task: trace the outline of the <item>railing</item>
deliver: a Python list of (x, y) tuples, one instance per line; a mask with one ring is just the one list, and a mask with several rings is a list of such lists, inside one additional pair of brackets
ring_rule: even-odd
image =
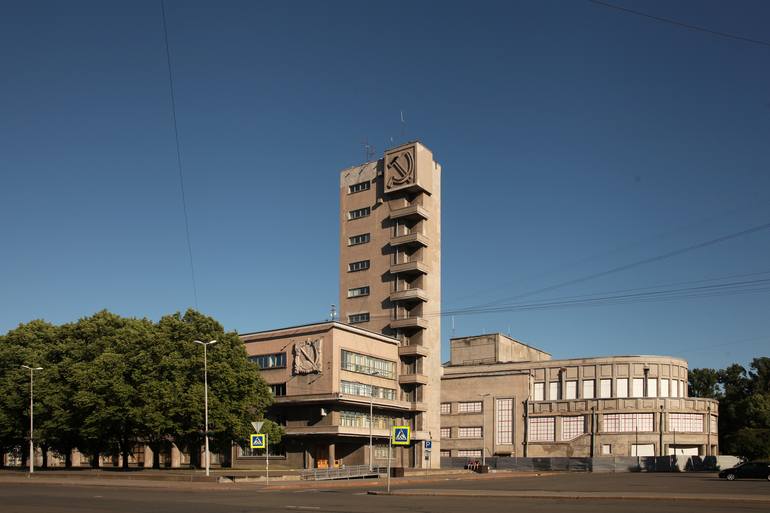
[(369, 477), (376, 477), (387, 471), (383, 468), (375, 467), (370, 467), (367, 465), (357, 465), (353, 466), (345, 466), (337, 468), (317, 468), (300, 471), (300, 478), (304, 480), (324, 480), (347, 479), (351, 479)]

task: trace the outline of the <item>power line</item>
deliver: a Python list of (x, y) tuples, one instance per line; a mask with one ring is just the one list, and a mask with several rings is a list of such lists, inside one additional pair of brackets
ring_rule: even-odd
[[(657, 241), (679, 233), (689, 231), (697, 227), (708, 224), (725, 217), (754, 207), (758, 205), (767, 205), (767, 199), (753, 202), (743, 203), (739, 207), (697, 220), (670, 230), (626, 244), (617, 246), (607, 250), (591, 254), (568, 263), (559, 266), (557, 270), (564, 271), (567, 267), (572, 268), (587, 262), (592, 262), (599, 258), (605, 257)], [(494, 291), (506, 288), (522, 280), (520, 279), (505, 282), (492, 287), (488, 287), (471, 293), (453, 297), (451, 302), (444, 302), (451, 304), (463, 299), (468, 299)], [(528, 275), (530, 279), (552, 275), (553, 271), (549, 270), (533, 275)]]
[[(681, 287), (681, 285), (695, 284), (732, 278), (767, 275), (770, 271), (743, 273), (704, 279), (678, 282), (673, 284), (599, 292), (581, 295), (566, 296), (551, 298), (538, 302), (501, 305), (461, 310), (446, 310), (439, 312), (425, 312), (420, 317), (427, 318), (465, 316), (494, 313), (590, 306), (600, 306), (618, 304), (628, 304), (644, 302), (655, 302), (707, 297), (735, 295), (770, 291), (770, 278), (743, 280), (707, 285)], [(370, 320), (391, 318), (390, 314), (370, 316)]]
[(707, 28), (682, 22), (673, 19), (652, 15), (631, 9), (598, 0), (588, 0), (590, 3), (643, 17), (657, 21), (666, 23), (685, 28), (706, 33), (717, 36), (741, 41), (768, 47), (770, 47), (770, 42), (755, 39), (724, 32), (714, 30)]
[(470, 309), (481, 308), (498, 304), (511, 300), (518, 299), (534, 295), (598, 278), (647, 264), (663, 260), (692, 251), (723, 242), (749, 234), (770, 228), (770, 223), (766, 223), (761, 225), (722, 236), (675, 250), (662, 254), (615, 267), (607, 270), (591, 274), (513, 296), (474, 306), (468, 308)]
[(195, 308), (198, 309), (198, 297), (192, 247), (191, 242), (188, 211), (186, 202), (186, 198), (179, 136), (176, 112), (174, 86), (173, 74), (171, 62), (164, 0), (161, 0), (161, 12), (169, 80), (171, 107), (171, 111), (175, 138), (178, 173), (185, 226), (186, 240), (187, 245)]

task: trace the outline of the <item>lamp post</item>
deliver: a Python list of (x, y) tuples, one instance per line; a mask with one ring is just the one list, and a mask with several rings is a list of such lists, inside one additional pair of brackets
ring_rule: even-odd
[[(372, 431), (373, 421), (373, 408), (374, 386), (370, 384), (370, 399), (369, 432), (369, 469), (371, 473), (373, 466), (373, 435)], [(374, 376), (378, 376), (380, 375), (379, 371), (375, 371), (370, 375)]]
[(34, 378), (33, 380), (34, 371), (38, 371), (42, 370), (42, 367), (32, 367), (25, 365), (20, 366), (30, 371), (30, 424), (29, 447), (29, 470), (30, 474), (34, 472), (34, 443), (33, 439), (34, 421), (34, 413), (33, 409), (34, 407), (33, 384)]
[(482, 466), (486, 465), (485, 464), (486, 442), (486, 432), (487, 432), (485, 419), (486, 413), (486, 409), (484, 403), (484, 398), (492, 395), (488, 393), (486, 394), (478, 394), (482, 399)]
[(197, 340), (193, 342), (200, 344), (204, 347), (204, 393), (205, 425), (205, 468), (206, 476), (210, 476), (210, 462), (209, 439), (208, 414), (208, 406), (207, 363), (207, 347), (217, 342), (214, 339), (208, 342), (204, 342)]

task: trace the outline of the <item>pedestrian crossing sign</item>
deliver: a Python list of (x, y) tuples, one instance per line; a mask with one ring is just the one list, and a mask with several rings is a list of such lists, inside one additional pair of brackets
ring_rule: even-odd
[(250, 434), (250, 447), (253, 449), (265, 449), (265, 434)]
[(411, 428), (408, 426), (393, 426), (392, 431), (391, 441), (393, 445), (409, 445), (411, 441)]

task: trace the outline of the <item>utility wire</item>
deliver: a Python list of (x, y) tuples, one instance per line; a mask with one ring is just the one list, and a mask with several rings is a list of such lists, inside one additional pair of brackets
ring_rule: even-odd
[[(467, 308), (471, 310), (499, 304), (508, 301), (538, 294), (571, 285), (587, 281), (619, 272), (643, 265), (663, 260), (712, 245), (770, 228), (770, 223), (766, 223), (761, 225), (750, 228), (712, 239), (675, 250), (659, 255), (640, 260), (595, 273), (531, 291), (479, 305), (474, 306)], [(465, 309), (460, 309), (456, 311), (462, 311)]]
[[(736, 295), (770, 291), (770, 278), (761, 278), (706, 285), (682, 287), (683, 285), (725, 280), (731, 278), (768, 275), (770, 271), (736, 274), (706, 279), (686, 281), (655, 287), (646, 287), (599, 292), (587, 294), (551, 298), (532, 303), (520, 303), (461, 310), (447, 310), (439, 312), (425, 312), (419, 317), (426, 318), (464, 316), (494, 313), (576, 307), (667, 301), (706, 297)], [(372, 315), (369, 320), (384, 319), (393, 320), (390, 314)]]
[(600, 6), (621, 11), (643, 17), (657, 21), (666, 23), (685, 28), (706, 33), (720, 37), (746, 42), (763, 46), (770, 47), (770, 42), (754, 39), (733, 34), (714, 30), (703, 27), (682, 22), (673, 19), (652, 15), (631, 9), (598, 0), (587, 0), (591, 3)]
[(178, 173), (185, 227), (186, 239), (189, 261), (195, 308), (198, 309), (198, 295), (190, 233), (189, 220), (186, 198), (179, 135), (176, 112), (173, 74), (170, 55), (165, 7), (164, 0), (160, 1), (161, 6), (162, 22), (168, 71), (172, 118), (175, 138)]

